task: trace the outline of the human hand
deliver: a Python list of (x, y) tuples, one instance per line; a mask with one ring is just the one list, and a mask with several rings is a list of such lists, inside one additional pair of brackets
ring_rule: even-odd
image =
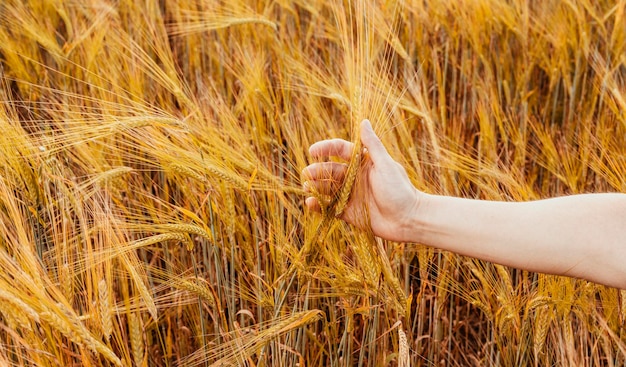
[[(350, 199), (341, 217), (344, 221), (362, 228), (370, 227), (375, 235), (389, 240), (400, 241), (410, 241), (409, 236), (413, 220), (420, 204), (423, 194), (412, 185), (404, 168), (391, 158), (367, 119), (361, 123), (361, 140), (367, 153), (364, 157), (365, 161), (362, 165), (354, 185)], [(348, 167), (347, 163), (328, 161), (329, 157), (337, 157), (344, 161), (349, 161), (354, 147), (353, 143), (340, 139), (332, 139), (318, 142), (310, 146), (309, 153), (313, 159), (325, 161), (310, 164), (303, 170), (304, 188), (309, 193), (317, 192), (326, 198), (335, 196), (343, 181)], [(316, 197), (310, 196), (305, 201), (308, 208), (317, 211), (321, 211), (321, 205)]]

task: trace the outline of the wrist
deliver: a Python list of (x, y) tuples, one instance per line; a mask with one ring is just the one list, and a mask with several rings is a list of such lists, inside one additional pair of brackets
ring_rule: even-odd
[(415, 189), (413, 203), (405, 214), (404, 216), (404, 220), (401, 220), (398, 230), (399, 236), (403, 241), (401, 242), (426, 243), (425, 235), (427, 232), (427, 220), (429, 217), (429, 213), (432, 209), (434, 195), (427, 194)]

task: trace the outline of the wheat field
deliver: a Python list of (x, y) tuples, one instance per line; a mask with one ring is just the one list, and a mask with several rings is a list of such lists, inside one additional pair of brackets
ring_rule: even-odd
[[(626, 292), (583, 281), (506, 268), (416, 244), (382, 241), (335, 218), (352, 191), (349, 179), (338, 190), (334, 211), (318, 214), (305, 210), (300, 172), (309, 162), (308, 147), (317, 140), (336, 136), (358, 143), (357, 127), (362, 118), (369, 118), (394, 159), (402, 163), (416, 187), (424, 192), (490, 200), (523, 201), (584, 192), (626, 192), (626, 0), (329, 0), (3, 0), (0, 9), (0, 366), (624, 366), (626, 362)], [(349, 166), (353, 173), (360, 165), (356, 155)]]

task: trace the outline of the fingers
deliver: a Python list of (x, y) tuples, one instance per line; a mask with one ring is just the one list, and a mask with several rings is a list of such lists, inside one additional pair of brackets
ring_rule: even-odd
[(342, 139), (331, 139), (317, 142), (310, 146), (309, 151), (310, 155), (315, 159), (324, 159), (330, 157), (338, 157), (346, 161), (350, 160), (354, 146), (354, 144), (350, 142), (346, 141)]
[(314, 163), (306, 167), (302, 172), (303, 179), (305, 180), (304, 187), (305, 191), (310, 192), (316, 192), (325, 195), (331, 195), (338, 190), (345, 176), (345, 173), (347, 169), (347, 164), (332, 162), (323, 162), (319, 163)]
[(318, 200), (324, 200), (333, 196), (339, 189), (344, 179), (347, 168), (347, 164), (334, 162), (321, 162), (319, 163), (314, 163), (306, 167), (302, 172), (303, 180), (305, 180), (303, 187), (306, 192), (313, 195), (305, 199), (306, 206), (311, 210), (321, 212), (321, 206)]
[[(346, 161), (350, 161), (354, 147), (354, 144), (342, 139), (330, 139), (317, 142), (311, 145), (308, 151), (313, 159), (323, 159), (331, 157), (338, 157)], [(383, 144), (374, 131), (369, 120), (366, 119), (361, 122), (361, 140), (374, 161), (384, 158), (389, 156)]]
[(325, 180), (306, 181), (303, 186), (305, 191), (308, 193), (318, 194), (325, 195), (332, 195), (340, 189), (341, 185), (341, 181), (334, 180), (330, 179), (323, 179)]
[(361, 140), (363, 144), (366, 148), (374, 164), (382, 164), (386, 161), (390, 159), (390, 157), (386, 149), (381, 141), (374, 131), (371, 124), (369, 120), (362, 120), (361, 127)]
[(338, 181), (342, 181), (344, 177), (345, 173), (347, 169), (347, 164), (343, 163), (333, 162), (321, 162), (317, 163), (314, 163), (308, 166), (302, 171), (302, 175), (305, 180), (318, 180), (333, 179)]
[[(304, 181), (304, 189), (310, 196), (305, 199), (305, 203), (308, 208), (315, 211), (321, 211), (321, 206), (319, 200), (323, 200), (335, 194), (340, 188), (340, 186), (344, 179), (348, 166), (347, 164), (332, 161), (314, 163), (308, 166), (302, 171), (302, 176)], [(369, 120), (363, 120), (361, 124), (361, 140), (365, 149), (364, 150), (371, 159), (370, 164), (379, 165), (382, 167), (394, 161), (389, 155), (383, 144), (374, 131)], [(315, 143), (308, 149), (312, 159), (325, 160), (331, 157), (337, 157), (344, 161), (350, 161), (354, 148), (354, 144), (342, 139), (330, 139)]]

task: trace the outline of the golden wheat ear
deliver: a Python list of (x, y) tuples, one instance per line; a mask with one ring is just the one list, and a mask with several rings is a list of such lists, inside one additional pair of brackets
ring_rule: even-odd
[(341, 217), (350, 200), (351, 195), (358, 175), (361, 171), (361, 163), (363, 158), (362, 145), (359, 138), (358, 139), (353, 152), (343, 183), (337, 195), (336, 201), (333, 206), (333, 214), (336, 218)]

